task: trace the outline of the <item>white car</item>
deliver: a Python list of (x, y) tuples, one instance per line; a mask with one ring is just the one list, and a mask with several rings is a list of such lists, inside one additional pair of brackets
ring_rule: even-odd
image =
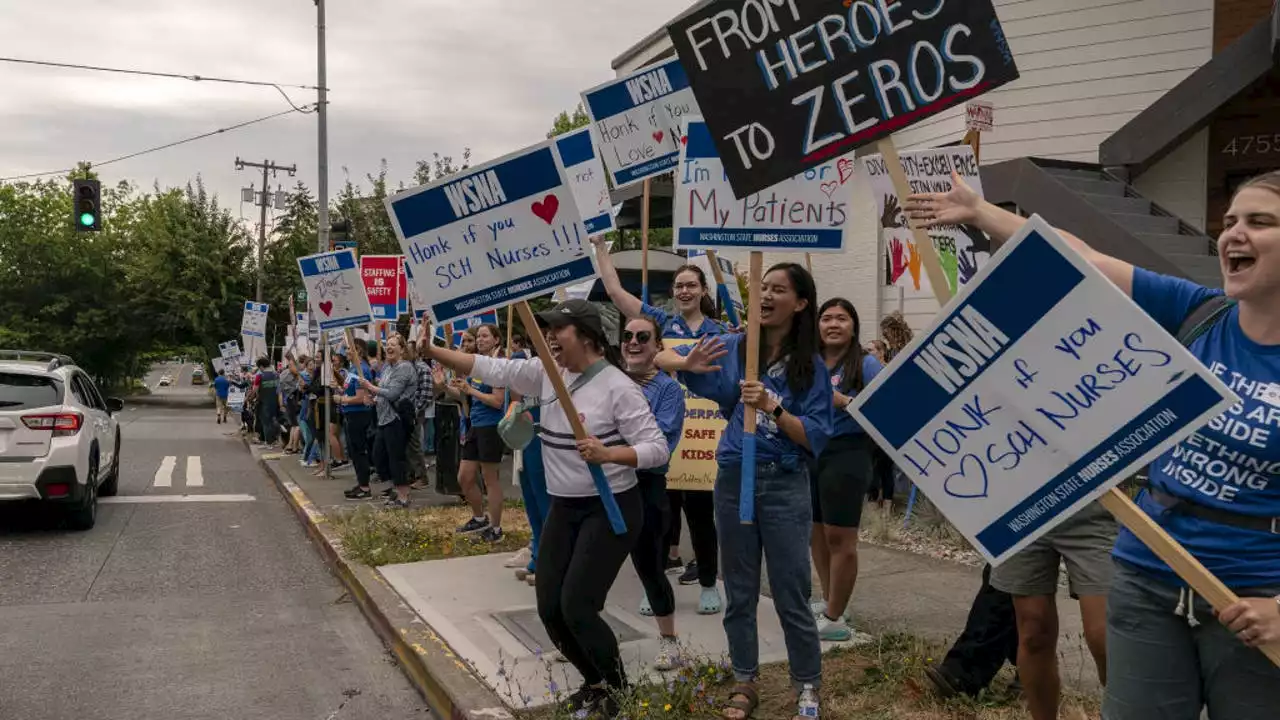
[(120, 432), (115, 414), (124, 409), (122, 400), (103, 397), (89, 376), (68, 357), (47, 353), (0, 350), (0, 502), (34, 501), (61, 506), (72, 529), (86, 530), (95, 526), (97, 497), (115, 495), (118, 489)]
[(160, 379), (158, 383), (158, 387), (169, 387), (172, 383), (172, 377), (168, 375), (163, 375)]

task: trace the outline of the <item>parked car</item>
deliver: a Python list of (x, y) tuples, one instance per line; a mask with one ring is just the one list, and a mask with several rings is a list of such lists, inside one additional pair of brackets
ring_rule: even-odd
[(35, 501), (60, 507), (73, 529), (88, 530), (95, 525), (98, 496), (113, 496), (118, 492), (121, 435), (116, 415), (124, 408), (122, 400), (103, 397), (90, 377), (68, 357), (50, 353), (0, 350), (0, 502)]

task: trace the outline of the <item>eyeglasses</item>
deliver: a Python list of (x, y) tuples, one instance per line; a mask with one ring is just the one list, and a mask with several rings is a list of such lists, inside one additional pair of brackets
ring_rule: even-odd
[(676, 283), (674, 287), (676, 291), (695, 291), (701, 289), (701, 283)]
[(653, 334), (648, 331), (633, 332), (631, 331), (624, 331), (623, 336), (623, 341), (627, 343), (632, 342), (633, 340), (641, 344), (646, 344), (653, 338)]

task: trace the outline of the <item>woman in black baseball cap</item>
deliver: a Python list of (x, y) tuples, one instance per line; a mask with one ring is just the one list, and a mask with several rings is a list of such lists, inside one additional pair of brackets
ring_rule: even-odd
[[(632, 549), (643, 523), (643, 503), (638, 490), (636, 469), (658, 468), (669, 461), (668, 445), (641, 390), (621, 368), (618, 353), (607, 341), (598, 308), (585, 300), (569, 300), (537, 316), (557, 350), (561, 376), (588, 437), (579, 441), (540, 359), (508, 360), (430, 347), (431, 357), (457, 372), (541, 401), (540, 435), (550, 508), (540, 536), (535, 583), (539, 614), (554, 645), (583, 676), (585, 685), (565, 701), (565, 710), (615, 716), (619, 707), (613, 694), (627, 685), (617, 639), (600, 614), (615, 578)], [(601, 466), (594, 474), (590, 465)]]

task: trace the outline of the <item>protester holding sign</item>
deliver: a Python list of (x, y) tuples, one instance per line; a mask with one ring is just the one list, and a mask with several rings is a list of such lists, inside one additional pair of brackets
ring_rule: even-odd
[[(661, 327), (661, 338), (692, 339), (727, 332), (727, 327), (717, 320), (716, 307), (704, 271), (696, 265), (688, 264), (677, 269), (673, 276), (673, 297), (678, 312), (674, 314), (643, 302), (625, 289), (613, 264), (603, 237), (597, 237), (592, 240), (596, 247), (596, 256), (602, 282), (611, 300), (627, 318), (653, 317)], [(680, 584), (698, 583), (704, 591), (699, 608), (701, 612), (711, 613), (718, 612), (721, 606), (717, 584), (719, 568), (713, 497), (705, 491), (670, 490), (668, 494), (672, 515), (667, 541), (675, 567), (679, 568), (680, 512), (683, 507), (695, 556), (680, 577)]]
[[(462, 374), (542, 400), (541, 435), (551, 507), (540, 538), (536, 591), (539, 614), (554, 645), (583, 676), (585, 685), (567, 699), (565, 710), (614, 716), (618, 707), (611, 693), (626, 687), (624, 667), (616, 636), (600, 615), (618, 572), (634, 546), (643, 523), (643, 505), (635, 470), (659, 467), (669, 461), (669, 448), (639, 387), (618, 367), (619, 359), (606, 337), (599, 310), (588, 301), (570, 300), (538, 315), (538, 322), (552, 328), (564, 380), (589, 437), (575, 442), (572, 426), (540, 359), (506, 360), (431, 347), (434, 359)], [(615, 532), (604, 493), (612, 496), (626, 530)], [(602, 466), (604, 478), (598, 486), (587, 463)]]
[(408, 434), (412, 429), (417, 378), (416, 368), (406, 358), (407, 343), (399, 333), (393, 333), (383, 345), (384, 359), (376, 385), (366, 375), (359, 378), (359, 385), (375, 399), (376, 425), (373, 456), (380, 478), (393, 484), (394, 495), (387, 500), (387, 507), (403, 509), (409, 507), (409, 481), (406, 475)]
[(342, 394), (337, 399), (346, 433), (348, 453), (356, 475), (356, 485), (345, 492), (345, 497), (350, 500), (371, 499), (370, 476), (370, 438), (373, 426), (373, 409), (370, 405), (367, 391), (361, 387), (361, 380), (370, 377), (371, 368), (367, 360), (367, 346), (362, 342), (357, 342), (347, 350), (351, 368), (341, 380)]
[(873, 442), (846, 410), (853, 397), (883, 369), (883, 364), (863, 350), (860, 338), (860, 322), (854, 305), (842, 298), (833, 298), (824, 303), (819, 310), (819, 346), (831, 378), (835, 409), (833, 432), (830, 441), (820, 456), (810, 461), (810, 481), (813, 507), (812, 554), (822, 586), (824, 601), (815, 608), (820, 639), (827, 641), (848, 641), (853, 633), (844, 618), (858, 574), (858, 529), (869, 486), (873, 479)]
[[(1115, 546), (1115, 574), (1109, 597), (1107, 638), (1109, 672), (1103, 713), (1106, 720), (1195, 719), (1206, 705), (1213, 720), (1258, 720), (1273, 717), (1280, 704), (1280, 669), (1254, 648), (1280, 642), (1280, 445), (1274, 428), (1280, 427), (1280, 172), (1246, 182), (1233, 198), (1217, 243), (1226, 296), (1185, 280), (1158, 275), (1092, 250), (1081, 239), (1065, 236), (1071, 245), (1169, 332), (1177, 334), (1199, 360), (1241, 397), (1241, 401), (1155, 461), (1149, 471), (1149, 487), (1138, 497), (1139, 506), (1241, 599), (1216, 616), (1210, 607), (1126, 528)], [(1026, 220), (980, 200), (975, 193), (961, 183), (949, 193), (912, 196), (907, 207), (913, 217), (931, 223), (972, 222), (1000, 243), (1014, 235)], [(1019, 633), (1024, 630), (1019, 606)]]
[[(637, 471), (640, 491), (644, 500), (644, 523), (630, 557), (645, 590), (639, 614), (655, 617), (661, 636), (659, 652), (654, 662), (655, 668), (662, 671), (672, 670), (682, 664), (674, 617), (675, 605), (674, 593), (664, 571), (664, 562), (667, 556), (666, 531), (672, 517), (666, 488), (668, 466), (664, 466)], [(680, 440), (685, 411), (684, 390), (670, 375), (660, 372), (654, 364), (654, 358), (662, 348), (658, 322), (651, 316), (628, 320), (622, 336), (622, 350), (628, 373), (639, 384), (672, 454)]]
[[(501, 525), (503, 505), (503, 494), (498, 473), (505, 448), (496, 428), (504, 413), (504, 390), (471, 379), (459, 385), (462, 395), (470, 401), (468, 430), (464, 436), (459, 477), (463, 492), (473, 512), (473, 517), (458, 530), (463, 533), (478, 533), (487, 542), (499, 542), (503, 537)], [(475, 337), (475, 353), (489, 357), (501, 357), (503, 340), (497, 325), (485, 324), (469, 331)], [(481, 489), (481, 474), (488, 502), (486, 512), (484, 495)]]
[[(728, 421), (716, 451), (719, 472), (714, 492), (728, 604), (724, 622), (736, 684), (731, 693), (728, 717), (747, 718), (759, 703), (754, 684), (759, 671), (756, 611), (760, 592), (762, 555), (767, 559), (771, 593), (784, 632), (792, 681), (797, 691), (798, 716), (816, 716), (821, 675), (821, 650), (816, 624), (809, 605), (812, 586), (808, 539), (796, 530), (812, 522), (812, 506), (805, 462), (823, 451), (833, 430), (833, 396), (829, 373), (818, 352), (815, 285), (811, 275), (799, 265), (786, 263), (773, 266), (753, 292), (760, 292), (760, 368), (765, 369), (757, 381), (746, 382), (746, 337), (737, 333), (703, 338), (698, 344), (662, 353), (657, 362), (663, 370), (679, 372), (679, 380), (694, 394), (717, 402)], [(748, 409), (757, 414), (755, 524), (743, 524), (738, 515), (743, 456), (743, 418)]]

